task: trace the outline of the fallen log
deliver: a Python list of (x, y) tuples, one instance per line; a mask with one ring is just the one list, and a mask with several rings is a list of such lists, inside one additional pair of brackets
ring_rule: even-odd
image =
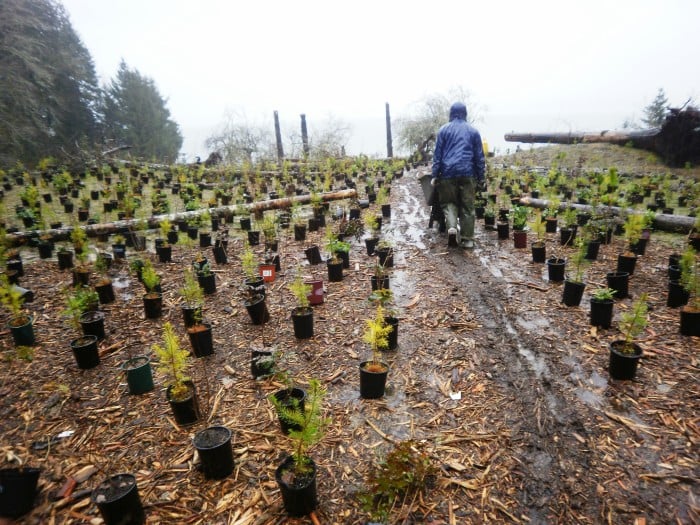
[[(695, 222), (696, 218), (686, 216), (666, 214), (656, 214), (654, 222), (654, 228), (663, 231), (686, 234), (690, 232)], [(579, 211), (594, 213), (601, 209), (595, 206), (573, 203), (561, 203), (558, 210), (563, 211), (569, 208), (573, 208)], [(529, 197), (520, 197), (520, 204), (531, 207), (542, 209), (549, 207), (549, 201), (545, 199), (537, 199)], [(604, 209), (617, 217), (624, 215), (642, 213), (638, 210), (613, 206), (605, 206)]]
[[(273, 209), (290, 209), (294, 203), (307, 204), (311, 201), (311, 194), (301, 195), (250, 203), (216, 207), (168, 214), (154, 215), (147, 219), (126, 219), (103, 224), (81, 225), (80, 228), (84, 229), (89, 238), (109, 234), (121, 234), (143, 229), (143, 221), (147, 222), (145, 229), (155, 229), (159, 227), (159, 223), (166, 218), (171, 221), (196, 217), (206, 212), (213, 214), (233, 215), (235, 210), (243, 207), (252, 213), (260, 212)], [(40, 238), (52, 241), (69, 239), (74, 227), (65, 227), (58, 229), (37, 230), (8, 233), (7, 238), (10, 244), (14, 246), (22, 244), (30, 238)], [(323, 202), (337, 200), (357, 198), (357, 191), (353, 189), (346, 189), (333, 192), (322, 193), (320, 196)]]
[(700, 161), (700, 110), (693, 107), (684, 108), (671, 108), (664, 122), (661, 127), (642, 130), (586, 132), (552, 133), (513, 133), (505, 134), (505, 140), (511, 142), (560, 144), (595, 143), (608, 143), (624, 146), (628, 145), (656, 153), (668, 164), (672, 166), (682, 166), (686, 163), (696, 163)]

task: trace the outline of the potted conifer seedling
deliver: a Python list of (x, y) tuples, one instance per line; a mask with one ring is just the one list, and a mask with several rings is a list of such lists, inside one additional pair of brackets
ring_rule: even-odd
[(302, 277), (300, 269), (297, 269), (296, 275), (294, 281), (287, 286), (296, 299), (297, 306), (292, 309), (291, 315), (295, 337), (299, 339), (305, 339), (313, 337), (314, 333), (313, 328), (313, 312), (308, 297), (312, 289), (311, 285), (305, 283)]
[(160, 287), (160, 277), (156, 272), (150, 260), (146, 259), (143, 263), (141, 270), (141, 279), (146, 291), (143, 297), (144, 310), (146, 319), (156, 319), (161, 317), (162, 313), (162, 293)]
[(156, 251), (160, 262), (163, 263), (171, 262), (172, 252), (172, 247), (170, 241), (170, 233), (172, 229), (172, 224), (169, 219), (165, 218), (159, 222), (160, 238), (156, 240)]
[(590, 325), (594, 326), (598, 326), (602, 328), (609, 328), (612, 322), (613, 312), (614, 298), (616, 290), (609, 288), (601, 288), (593, 291), (590, 301)]
[(531, 243), (532, 261), (536, 263), (544, 263), (546, 260), (546, 249), (545, 238), (546, 224), (542, 217), (542, 213), (539, 209), (535, 211), (535, 216), (530, 225), (532, 230), (536, 237), (535, 241)]
[(35, 342), (35, 337), (33, 327), (33, 316), (23, 310), (24, 299), (21, 291), (17, 286), (10, 282), (6, 274), (0, 274), (0, 303), (8, 310), (10, 317), (8, 324), (12, 335), (15, 346), (33, 346)]
[(212, 328), (211, 324), (203, 320), (204, 292), (194, 274), (193, 270), (187, 269), (185, 273), (183, 286), (179, 291), (184, 301), (182, 308), (183, 316), (187, 333), (195, 356), (198, 357), (204, 357), (213, 354), (213, 345)]
[(73, 328), (82, 329), (83, 335), (71, 341), (70, 345), (79, 368), (84, 369), (90, 369), (100, 364), (97, 342), (104, 338), (104, 316), (102, 312), (97, 311), (98, 299), (97, 293), (85, 286), (79, 286), (73, 288), (66, 298), (66, 308), (64, 312)]
[(245, 276), (242, 291), (244, 305), (254, 325), (261, 325), (266, 323), (269, 319), (269, 313), (265, 302), (266, 296), (266, 290), (263, 278), (259, 274), (257, 270), (258, 266), (255, 256), (250, 245), (246, 243), (244, 250), (241, 256), (241, 264)]
[(619, 329), (624, 339), (612, 341), (610, 347), (609, 374), (614, 379), (629, 380), (635, 377), (639, 359), (642, 355), (642, 348), (633, 340), (642, 333), (647, 324), (647, 294), (643, 293), (632, 305), (630, 309), (622, 314), (619, 324)]
[(682, 335), (691, 336), (700, 336), (700, 263), (698, 259), (698, 254), (691, 245), (682, 254), (680, 261), (681, 271), (681, 283), (688, 295), (688, 303), (680, 308), (680, 331)]
[(308, 454), (309, 449), (322, 438), (329, 421), (322, 415), (322, 404), (326, 391), (318, 380), (311, 378), (304, 408), (300, 409), (290, 409), (281, 404), (272, 396), (271, 399), (279, 413), (290, 421), (294, 423), (294, 428), (287, 434), (293, 445), (293, 452), (277, 468), (275, 472), (275, 478), (281, 492), (285, 510), (291, 517), (298, 517), (307, 515), (315, 510), (318, 505), (316, 486), (316, 479), (317, 469), (315, 463)]
[(386, 324), (384, 309), (381, 303), (377, 305), (375, 317), (366, 321), (366, 327), (363, 337), (363, 341), (369, 344), (372, 351), (372, 356), (371, 360), (360, 362), (360, 394), (362, 398), (371, 399), (379, 398), (384, 395), (388, 370), (388, 365), (382, 361), (382, 351), (388, 347), (389, 343), (388, 339), (390, 331), (394, 328)]
[(195, 423), (199, 418), (199, 408), (194, 385), (186, 374), (188, 366), (188, 352), (181, 347), (179, 339), (170, 322), (164, 324), (162, 344), (155, 343), (152, 347), (158, 358), (157, 369), (166, 379), (166, 396), (169, 402), (177, 423), (181, 425), (187, 425)]
[(580, 236), (574, 241), (576, 249), (570, 260), (570, 268), (572, 271), (565, 281), (563, 289), (562, 302), (567, 306), (579, 306), (586, 285), (583, 279), (585, 268), (589, 262), (586, 258), (587, 246), (584, 240)]
[(525, 230), (529, 213), (529, 209), (525, 206), (516, 206), (513, 207), (512, 213), (514, 248), (526, 248), (527, 244), (527, 233)]

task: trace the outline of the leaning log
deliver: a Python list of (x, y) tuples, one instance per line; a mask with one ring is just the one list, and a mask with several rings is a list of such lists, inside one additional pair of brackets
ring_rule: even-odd
[(662, 127), (643, 130), (557, 133), (513, 133), (505, 134), (505, 140), (511, 142), (562, 144), (593, 143), (606, 143), (624, 146), (628, 145), (656, 153), (670, 166), (682, 166), (687, 163), (695, 163), (700, 162), (700, 110), (691, 107), (684, 109), (670, 109)]
[[(148, 219), (126, 219), (103, 224), (81, 225), (80, 228), (84, 229), (89, 237), (96, 237), (100, 235), (128, 233), (143, 228), (143, 221), (146, 221), (146, 229), (157, 229), (161, 221), (165, 219), (172, 221), (196, 217), (206, 212), (212, 214), (233, 216), (234, 211), (243, 207), (251, 213), (261, 212), (274, 209), (290, 209), (294, 203), (307, 204), (311, 202), (311, 194), (296, 196), (212, 208), (202, 208), (197, 210), (150, 216)], [(69, 239), (73, 226), (58, 229), (38, 230), (8, 233), (7, 237), (9, 242), (14, 246), (22, 244), (29, 238), (40, 238), (53, 241)], [(334, 191), (320, 194), (322, 201), (327, 202), (337, 200), (357, 198), (357, 191), (353, 189)]]
[[(685, 216), (666, 214), (656, 214), (654, 222), (654, 228), (658, 230), (686, 234), (690, 232), (697, 218)], [(574, 203), (561, 203), (558, 210), (563, 211), (569, 208), (573, 208), (581, 212), (595, 213), (600, 211), (601, 207)], [(521, 205), (542, 209), (549, 208), (549, 201), (544, 199), (538, 199), (527, 197), (520, 198)], [(618, 217), (630, 214), (637, 214), (642, 213), (638, 210), (611, 206), (604, 206), (605, 210), (614, 216)]]

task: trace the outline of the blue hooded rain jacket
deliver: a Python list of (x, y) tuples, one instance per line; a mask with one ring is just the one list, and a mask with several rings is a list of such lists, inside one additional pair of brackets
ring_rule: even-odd
[(479, 132), (472, 126), (466, 122), (467, 112), (466, 106), (460, 102), (456, 102), (451, 107), (450, 111), (449, 122), (441, 127), (438, 133), (433, 158), (432, 177), (444, 178), (473, 177), (479, 182), (483, 182), (485, 174), (485, 162), (482, 142)]

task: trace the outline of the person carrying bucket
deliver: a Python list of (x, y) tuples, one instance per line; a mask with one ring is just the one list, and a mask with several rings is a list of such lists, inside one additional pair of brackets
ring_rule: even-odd
[(450, 107), (449, 122), (441, 127), (438, 133), (433, 158), (431, 183), (436, 187), (440, 203), (444, 213), (447, 227), (449, 246), (461, 246), (467, 249), (474, 248), (474, 225), (475, 221), (474, 204), (476, 190), (485, 191), (485, 158), (480, 133), (466, 121), (467, 113), (466, 106), (460, 102), (456, 102)]

